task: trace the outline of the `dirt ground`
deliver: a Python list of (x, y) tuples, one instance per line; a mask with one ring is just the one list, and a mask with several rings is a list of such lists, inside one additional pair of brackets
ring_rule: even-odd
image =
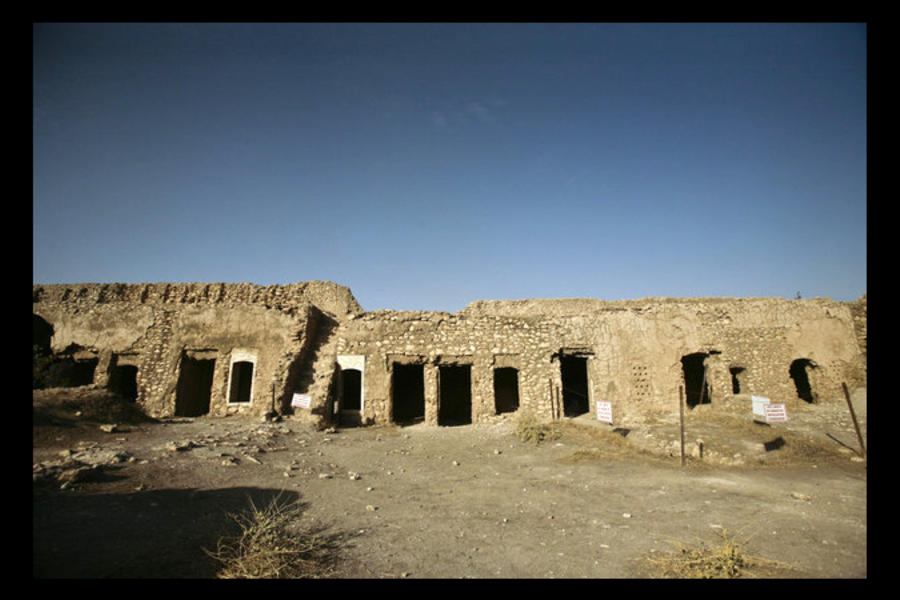
[[(207, 554), (222, 536), (235, 534), (237, 525), (229, 515), (278, 500), (301, 503), (304, 527), (321, 532), (334, 545), (337, 561), (326, 576), (336, 578), (648, 578), (664, 576), (655, 559), (678, 555), (679, 544), (715, 546), (724, 531), (746, 540), (745, 552), (776, 562), (747, 576), (803, 578), (867, 578), (867, 470), (846, 405), (811, 406), (791, 413), (786, 424), (754, 425), (748, 411), (693, 410), (686, 418), (687, 463), (681, 467), (677, 414), (654, 417), (619, 431), (585, 416), (556, 425), (557, 438), (532, 444), (516, 437), (516, 416), (499, 417), (492, 423), (454, 427), (398, 426), (318, 430), (289, 419), (269, 423), (260, 418), (201, 418), (113, 424), (77, 411), (77, 398), (97, 392), (80, 388), (33, 392), (33, 577), (38, 578), (214, 578), (220, 565)], [(865, 396), (855, 395), (859, 421), (865, 433)]]

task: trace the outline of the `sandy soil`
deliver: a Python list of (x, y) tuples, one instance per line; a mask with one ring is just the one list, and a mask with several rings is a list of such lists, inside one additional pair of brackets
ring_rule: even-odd
[[(339, 548), (337, 564), (328, 576), (339, 578), (628, 578), (661, 576), (651, 559), (677, 550), (677, 543), (716, 545), (723, 530), (748, 538), (745, 552), (781, 563), (783, 567), (757, 574), (772, 577), (861, 578), (867, 576), (867, 463), (856, 455), (857, 441), (845, 406), (813, 407), (776, 426), (743, 425), (747, 420), (689, 414), (687, 428), (690, 452), (700, 454), (696, 440), (703, 438), (703, 454), (680, 464), (677, 419), (663, 418), (632, 426), (625, 437), (585, 417), (564, 425), (561, 438), (536, 444), (521, 442), (515, 434), (515, 418), (498, 418), (495, 423), (443, 428), (425, 426), (352, 428), (322, 431), (288, 420), (272, 423), (256, 418), (202, 418), (122, 425), (107, 433), (98, 422), (76, 415), (60, 401), (78, 391), (34, 392), (33, 575), (38, 578), (215, 577), (219, 565), (205, 553), (222, 536), (236, 533), (236, 525), (228, 515), (266, 504), (274, 498), (302, 503), (304, 526), (322, 531)], [(81, 480), (64, 485), (49, 475), (64, 457), (104, 463)]]

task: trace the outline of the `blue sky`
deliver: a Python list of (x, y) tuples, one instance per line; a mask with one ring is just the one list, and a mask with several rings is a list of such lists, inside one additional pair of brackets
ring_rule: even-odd
[(459, 310), (472, 300), (565, 297), (616, 299), (652, 296), (796, 296), (853, 300), (866, 292), (867, 29), (859, 24), (35, 24), (33, 31), (33, 283), (250, 282), (264, 285), (327, 279), (350, 287), (365, 309)]

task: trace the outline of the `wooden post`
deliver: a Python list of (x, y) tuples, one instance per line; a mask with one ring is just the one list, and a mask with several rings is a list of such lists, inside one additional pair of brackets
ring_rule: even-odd
[(679, 405), (680, 427), (680, 456), (681, 466), (683, 467), (685, 463), (684, 438), (684, 408), (683, 387), (679, 385)]
[(851, 401), (849, 392), (846, 383), (842, 382), (842, 388), (846, 399), (853, 423), (858, 439), (861, 450), (861, 456), (866, 458), (866, 452), (863, 440)]

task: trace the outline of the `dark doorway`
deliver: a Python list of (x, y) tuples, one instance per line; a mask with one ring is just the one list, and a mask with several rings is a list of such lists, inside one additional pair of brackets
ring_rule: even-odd
[(209, 413), (211, 390), (215, 363), (215, 359), (192, 358), (186, 354), (182, 358), (178, 382), (176, 390), (175, 415), (186, 417), (200, 416)]
[(587, 368), (587, 357), (569, 356), (564, 355), (560, 358), (564, 416), (573, 417), (589, 412), (589, 402)]
[(252, 384), (254, 364), (249, 361), (235, 361), (232, 366), (229, 403), (251, 403), (251, 398)]
[(49, 387), (78, 387), (92, 384), (94, 379), (95, 372), (98, 362), (98, 358), (90, 358), (77, 360), (70, 356), (62, 356), (53, 361), (52, 365), (48, 368), (48, 377)]
[(510, 367), (503, 367), (494, 369), (494, 389), (495, 409), (497, 414), (503, 413), (514, 412), (519, 409), (518, 374), (517, 369)]
[(808, 376), (808, 369), (817, 367), (810, 359), (797, 359), (792, 362), (790, 366), (790, 377), (794, 380), (797, 396), (808, 403), (814, 403), (815, 399)]
[(731, 367), (729, 370), (731, 375), (732, 391), (733, 394), (741, 394), (741, 379), (743, 378), (743, 374), (745, 370), (743, 367)]
[(472, 420), (471, 371), (471, 365), (444, 365), (439, 367), (439, 397), (438, 424), (450, 426), (470, 424)]
[(340, 405), (342, 410), (350, 410), (357, 411), (361, 410), (361, 372), (356, 369), (341, 369), (341, 391), (342, 395)]
[(42, 354), (50, 354), (51, 350), (51, 340), (54, 333), (53, 327), (45, 320), (40, 316), (33, 314), (33, 347)]
[(108, 384), (109, 390), (127, 400), (135, 401), (137, 397), (137, 377), (138, 367), (131, 365), (116, 365), (111, 368)]
[(685, 399), (687, 406), (691, 409), (698, 405), (711, 403), (708, 382), (706, 376), (705, 360), (709, 355), (705, 353), (694, 353), (681, 358), (683, 370), (685, 389)]
[(423, 420), (425, 413), (424, 382), (424, 369), (422, 364), (407, 364), (393, 363), (392, 374), (392, 421), (401, 424)]

